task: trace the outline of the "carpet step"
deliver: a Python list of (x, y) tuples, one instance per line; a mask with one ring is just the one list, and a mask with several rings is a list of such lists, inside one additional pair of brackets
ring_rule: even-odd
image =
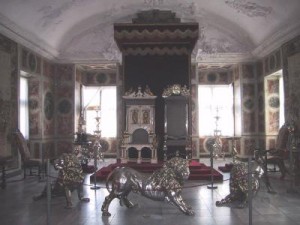
[[(149, 174), (153, 173), (154, 171), (159, 169), (162, 168), (163, 164), (161, 163), (154, 164), (148, 163), (143, 163), (139, 164), (135, 163), (126, 163), (128, 164), (120, 163), (115, 163), (102, 168), (96, 172), (96, 180), (98, 181), (102, 181), (106, 180), (107, 177), (111, 171), (117, 167), (129, 167), (134, 169), (142, 173)], [(200, 163), (196, 161), (192, 161), (189, 166), (190, 168), (190, 173), (189, 180), (211, 180), (211, 168), (202, 163)], [(222, 181), (223, 179), (223, 175), (217, 171), (218, 170), (213, 169), (213, 174), (214, 180), (218, 181)], [(93, 174), (90, 179), (94, 182), (94, 178), (95, 174)]]

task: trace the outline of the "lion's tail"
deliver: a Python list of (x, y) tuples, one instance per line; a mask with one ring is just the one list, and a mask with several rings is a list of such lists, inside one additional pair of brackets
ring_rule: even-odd
[(110, 189), (109, 184), (113, 175), (115, 171), (114, 169), (113, 171), (111, 171), (108, 175), (106, 179), (106, 187), (109, 193), (111, 192)]

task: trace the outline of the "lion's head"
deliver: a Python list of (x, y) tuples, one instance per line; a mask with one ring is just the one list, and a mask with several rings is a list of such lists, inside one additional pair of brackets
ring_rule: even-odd
[(61, 155), (61, 157), (54, 161), (54, 168), (58, 170), (59, 170), (59, 178), (61, 182), (65, 185), (70, 186), (79, 184), (83, 182), (84, 177), (82, 169), (80, 162), (76, 156), (75, 154), (69, 153), (65, 153)]

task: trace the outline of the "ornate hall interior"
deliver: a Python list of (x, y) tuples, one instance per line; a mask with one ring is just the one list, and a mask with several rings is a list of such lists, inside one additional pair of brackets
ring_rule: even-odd
[[(258, 224), (299, 224), (300, 180), (300, 0), (182, 0), (51, 0), (14, 0), (10, 1), (0, 0), (0, 201), (0, 225), (46, 224), (104, 225), (125, 224), (205, 224), (209, 225)], [(120, 204), (115, 199), (110, 206), (110, 217), (104, 202), (108, 203), (105, 179), (116, 166), (128, 166), (149, 174), (166, 167), (168, 161), (176, 157), (187, 159), (190, 170), (189, 179), (178, 184), (183, 189), (178, 201), (172, 204), (149, 200), (160, 195), (157, 190), (148, 195), (143, 188), (140, 194), (132, 193), (128, 197), (139, 205), (127, 210), (131, 202), (119, 196)], [(260, 188), (254, 198), (247, 192), (248, 205), (238, 208), (229, 206), (219, 207), (217, 202), (236, 190), (232, 186), (236, 179), (243, 192), (246, 184), (233, 176), (238, 164), (249, 165), (257, 163), (264, 175), (255, 172), (246, 179), (258, 179)], [(66, 177), (57, 163), (63, 157), (72, 157), (75, 153), (81, 164), (74, 173), (80, 171), (80, 190), (88, 199), (66, 190), (66, 198), (52, 197), (50, 192), (59, 176)], [(63, 158), (65, 164), (73, 159)], [(171, 176), (163, 175), (162, 181)], [(140, 192), (132, 185), (133, 192)]]

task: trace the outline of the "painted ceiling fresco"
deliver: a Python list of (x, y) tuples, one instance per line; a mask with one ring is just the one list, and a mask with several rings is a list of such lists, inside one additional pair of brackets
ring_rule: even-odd
[(249, 59), (265, 55), (288, 40), (300, 34), (300, 0), (189, 0), (112, 0), (108, 1), (102, 0), (13, 0), (0, 0), (0, 32), (12, 39), (36, 51), (47, 58), (59, 61), (74, 62), (112, 62), (121, 60), (121, 55), (113, 38), (113, 23), (131, 22), (138, 12), (151, 9), (168, 10), (173, 11), (182, 22), (199, 22), (199, 38), (192, 55), (192, 60), (202, 62)]

